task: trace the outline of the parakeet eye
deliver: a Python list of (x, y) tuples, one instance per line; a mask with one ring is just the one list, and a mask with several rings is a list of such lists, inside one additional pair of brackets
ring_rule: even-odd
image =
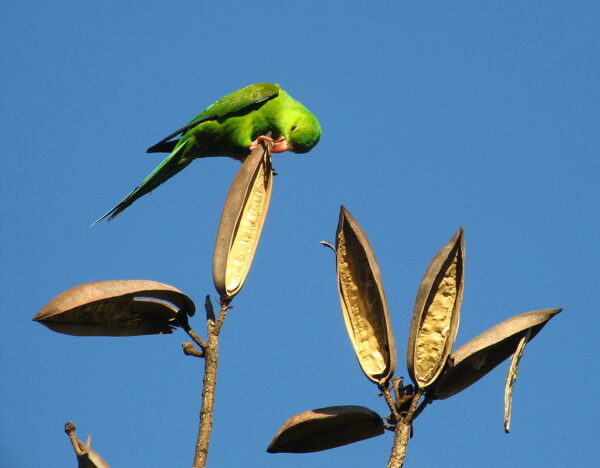
[(293, 125), (290, 131), (290, 132), (294, 132), (298, 127), (298, 125)]

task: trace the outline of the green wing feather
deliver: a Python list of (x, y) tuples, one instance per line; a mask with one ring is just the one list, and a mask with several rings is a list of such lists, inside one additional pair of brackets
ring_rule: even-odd
[(262, 103), (277, 96), (281, 90), (280, 86), (276, 84), (266, 83), (257, 83), (238, 90), (220, 99), (207, 108), (183, 127), (164, 138), (156, 144), (147, 149), (147, 153), (156, 152), (172, 152), (178, 142), (168, 141), (177, 136), (183, 134), (198, 124), (210, 120), (214, 120), (223, 119), (231, 115), (248, 111), (252, 107)]
[(148, 193), (185, 168), (194, 159), (186, 159), (181, 156), (189, 140), (185, 140), (168, 157), (129, 194), (115, 206), (91, 224), (93, 226), (105, 218), (109, 221), (117, 216), (139, 198)]

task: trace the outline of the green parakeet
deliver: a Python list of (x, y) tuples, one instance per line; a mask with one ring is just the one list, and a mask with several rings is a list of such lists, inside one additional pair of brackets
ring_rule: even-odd
[(271, 153), (277, 153), (290, 150), (296, 153), (305, 153), (311, 150), (319, 141), (321, 134), (320, 124), (315, 116), (299, 102), (294, 99), (276, 84), (258, 83), (240, 89), (222, 98), (207, 108), (187, 124), (148, 149), (147, 152), (166, 152), (170, 153), (158, 167), (137, 187), (119, 203), (97, 220), (92, 225), (106, 218), (110, 221), (138, 199), (151, 191), (183, 169), (196, 158), (219, 156), (226, 156), (242, 161), (266, 134), (271, 131), (274, 144)]

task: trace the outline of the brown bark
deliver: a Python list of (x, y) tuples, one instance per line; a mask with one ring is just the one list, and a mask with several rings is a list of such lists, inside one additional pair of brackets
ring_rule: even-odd
[(218, 343), (219, 333), (229, 306), (222, 302), (218, 322), (215, 321), (215, 316), (208, 296), (205, 304), (207, 316), (208, 340), (204, 349), (205, 369), (203, 381), (202, 400), (202, 404), (199, 417), (200, 418), (198, 435), (195, 450), (195, 454), (193, 468), (205, 468), (208, 454), (209, 445), (213, 422), (213, 412), (215, 400), (215, 392), (217, 376), (218, 356)]
[(402, 468), (406, 454), (408, 441), (410, 437), (410, 423), (403, 421), (401, 421), (396, 424), (394, 442), (388, 463), (387, 468)]

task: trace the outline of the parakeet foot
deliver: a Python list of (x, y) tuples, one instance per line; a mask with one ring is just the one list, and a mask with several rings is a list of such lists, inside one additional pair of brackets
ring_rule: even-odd
[(280, 137), (276, 140), (274, 140), (270, 137), (264, 136), (259, 136), (249, 147), (250, 151), (254, 150), (262, 141), (267, 141), (273, 143), (273, 147), (271, 149), (271, 153), (279, 153), (287, 151), (291, 149), (285, 137)]
[(270, 142), (271, 143), (275, 143), (275, 142), (271, 137), (265, 136), (259, 136), (257, 139), (252, 142), (249, 148), (250, 152), (257, 148), (260, 143), (264, 141)]

